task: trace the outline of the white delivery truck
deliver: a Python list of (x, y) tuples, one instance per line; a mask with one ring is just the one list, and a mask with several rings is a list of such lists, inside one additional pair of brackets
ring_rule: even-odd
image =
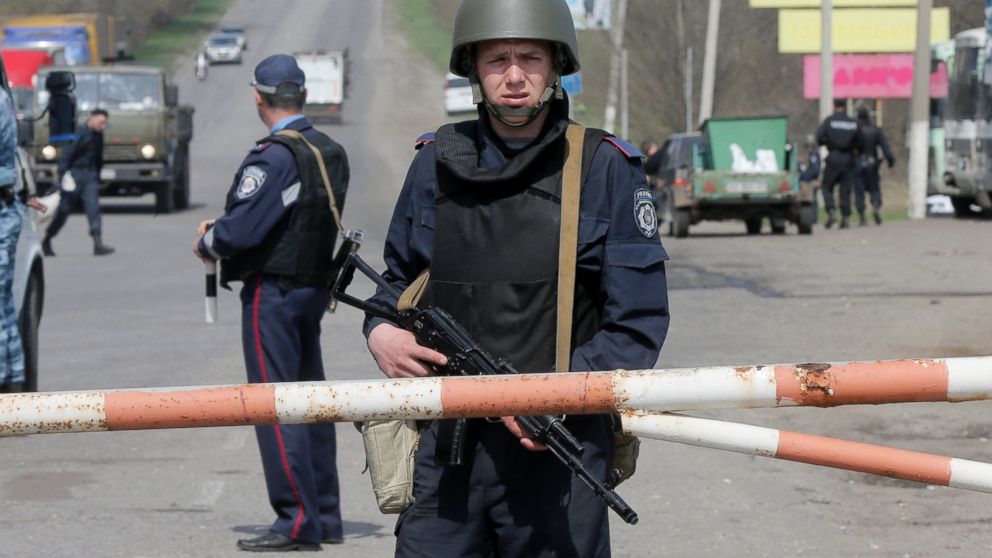
[(341, 113), (346, 96), (347, 76), (347, 51), (311, 51), (293, 53), (306, 78), (307, 98), (303, 113), (313, 122), (323, 122), (340, 123), (342, 119)]

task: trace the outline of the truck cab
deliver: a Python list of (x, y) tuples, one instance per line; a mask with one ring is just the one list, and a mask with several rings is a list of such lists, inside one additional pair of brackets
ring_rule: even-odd
[[(149, 193), (155, 194), (157, 211), (165, 213), (188, 207), (190, 195), (189, 184), (189, 143), (192, 138), (192, 107), (178, 105), (177, 87), (167, 84), (164, 71), (156, 67), (126, 66), (86, 66), (82, 67), (48, 67), (39, 71), (35, 102), (35, 113), (40, 115), (48, 101), (48, 93), (43, 87), (49, 71), (70, 70), (75, 75), (76, 85), (73, 93), (76, 99), (78, 123), (82, 124), (93, 109), (100, 108), (108, 111), (110, 125), (104, 133), (103, 169), (101, 173), (101, 196), (139, 196)], [(33, 155), (36, 162), (35, 177), (39, 185), (51, 185), (57, 181), (57, 164), (63, 145), (49, 142), (47, 125), (38, 121), (35, 125)]]

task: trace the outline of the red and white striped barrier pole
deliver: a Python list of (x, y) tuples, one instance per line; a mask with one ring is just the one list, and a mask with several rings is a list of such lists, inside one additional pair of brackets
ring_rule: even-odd
[(374, 419), (419, 419), (551, 414), (583, 414), (628, 411), (664, 411), (806, 405), (820, 406), (929, 401), (963, 401), (988, 399), (992, 390), (992, 357), (844, 363), (578, 373), (238, 385), (228, 386), (14, 394), (0, 395), (0, 436), (16, 434), (218, 426), (254, 424), (360, 421)]
[(735, 452), (762, 456), (860, 472), (924, 483), (992, 493), (992, 464), (806, 434), (730, 422), (679, 415), (659, 414), (655, 415), (624, 415), (623, 420), (624, 431), (637, 436)]

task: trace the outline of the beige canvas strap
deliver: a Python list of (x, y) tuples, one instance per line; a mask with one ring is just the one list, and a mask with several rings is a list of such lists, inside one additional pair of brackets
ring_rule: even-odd
[(427, 268), (419, 274), (417, 278), (403, 292), (397, 302), (397, 309), (400, 311), (407, 311), (417, 307), (429, 280), (430, 270)]
[(329, 200), (330, 209), (338, 229), (339, 234), (344, 234), (345, 230), (342, 224), (341, 216), (336, 204), (336, 200), (333, 192), (332, 187), (322, 155), (318, 148), (313, 145), (299, 132), (295, 130), (283, 129), (275, 134), (289, 137), (302, 142), (311, 150), (317, 162), (320, 172)]
[(585, 132), (585, 128), (579, 125), (571, 124), (566, 131), (567, 148), (562, 180), (560, 244), (559, 248), (556, 365), (556, 371), (565, 372), (569, 370), (571, 351), (571, 340), (575, 286), (578, 229), (583, 145)]

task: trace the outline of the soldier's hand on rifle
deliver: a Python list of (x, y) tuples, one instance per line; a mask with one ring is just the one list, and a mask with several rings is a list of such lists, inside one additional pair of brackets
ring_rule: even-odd
[(380, 324), (373, 329), (368, 338), (368, 346), (377, 364), (386, 376), (392, 378), (422, 377), (435, 374), (430, 365), (442, 366), (447, 363), (447, 359), (443, 354), (417, 344), (414, 334), (390, 324)]
[(535, 441), (527, 436), (528, 435), (512, 416), (502, 417), (500, 418), (509, 431), (520, 440), (521, 445), (525, 448), (531, 451), (544, 451), (548, 450), (548, 446)]

